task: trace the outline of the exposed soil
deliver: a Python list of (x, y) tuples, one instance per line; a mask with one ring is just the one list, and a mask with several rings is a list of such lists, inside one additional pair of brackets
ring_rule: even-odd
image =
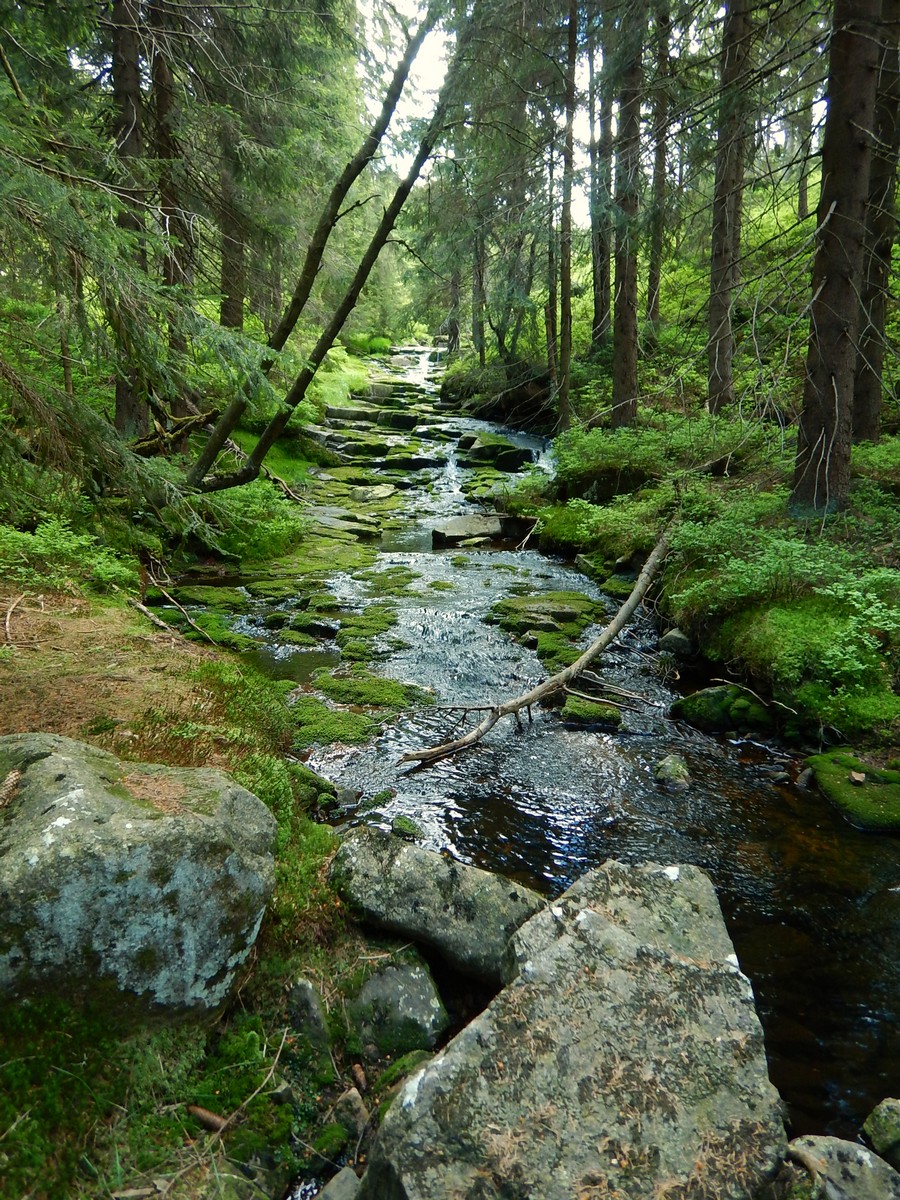
[(128, 739), (129, 725), (153, 707), (171, 709), (187, 699), (193, 686), (188, 676), (191, 668), (210, 656), (210, 651), (151, 625), (142, 615), (98, 598), (75, 598), (63, 595), (19, 596), (4, 592), (0, 596), (0, 733), (49, 732), (84, 740), (107, 743), (111, 733), (120, 747)]

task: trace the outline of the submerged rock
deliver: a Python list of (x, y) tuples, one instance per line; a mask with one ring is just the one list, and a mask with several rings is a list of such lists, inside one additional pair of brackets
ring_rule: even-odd
[(673, 754), (668, 754), (654, 768), (654, 778), (661, 787), (672, 794), (684, 791), (690, 786), (691, 778), (687, 764), (681, 756)]
[(343, 841), (332, 864), (331, 879), (344, 899), (374, 925), (433, 947), (462, 972), (488, 982), (500, 983), (502, 961), (510, 935), (528, 918), (545, 905), (539, 894), (502, 877), (459, 863), (375, 829), (364, 827), (352, 831)]
[(254, 943), (274, 881), (275, 820), (261, 801), (218, 771), (121, 762), (111, 754), (69, 739), (45, 733), (0, 738), (0, 780), (16, 778), (15, 794), (0, 812), (0, 993), (32, 993), (59, 988), (70, 994), (98, 997), (118, 992), (152, 1010), (206, 1011), (225, 1001)]
[(528, 921), (513, 938), (507, 962), (510, 985), (429, 1064), (410, 1078), (384, 1119), (359, 1194), (361, 1200), (428, 1200), (440, 1196), (565, 1200), (590, 1195), (649, 1200), (665, 1194), (716, 1196), (717, 1200), (747, 1200), (776, 1174), (786, 1146), (778, 1096), (768, 1079), (762, 1036), (748, 980), (739, 972), (710, 881), (697, 867), (628, 867), (611, 861), (582, 879), (552, 905)]

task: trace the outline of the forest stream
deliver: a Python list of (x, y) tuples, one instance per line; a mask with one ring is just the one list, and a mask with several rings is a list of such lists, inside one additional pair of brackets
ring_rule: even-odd
[[(402, 753), (456, 737), (462, 714), (452, 706), (482, 706), (514, 697), (547, 676), (536, 655), (484, 618), (493, 603), (507, 594), (575, 589), (599, 597), (595, 585), (569, 565), (510, 543), (493, 543), (489, 548), (431, 549), (434, 523), (474, 511), (460, 488), (465, 476), (449, 440), (438, 446), (445, 463), (410, 475), (417, 483), (404, 492), (404, 522), (381, 538), (378, 568), (407, 568), (418, 576), (395, 600), (400, 623), (390, 633), (408, 644), (376, 668), (388, 676), (434, 690), (437, 704), (408, 714), (363, 748), (333, 747), (315, 750), (308, 764), (361, 799), (342, 817), (345, 824), (368, 822), (388, 828), (401, 815), (418, 825), (424, 845), (554, 894), (609, 857), (628, 862), (695, 863), (711, 873), (744, 971), (752, 981), (765, 1034), (772, 1078), (789, 1108), (792, 1134), (827, 1132), (853, 1138), (866, 1114), (885, 1096), (897, 1094), (896, 1064), (900, 1061), (900, 841), (854, 830), (818, 793), (798, 783), (803, 759), (781, 748), (752, 741), (707, 736), (666, 717), (676, 693), (656, 648), (657, 630), (646, 610), (597, 662), (606, 681), (638, 697), (617, 731), (565, 727), (558, 712), (536, 709), (532, 721), (505, 719), (476, 747), (423, 770), (396, 765)], [(437, 398), (427, 351), (395, 356), (394, 375), (415, 386), (418, 405)], [(296, 679), (329, 662), (329, 652), (268, 649), (267, 667)], [(655, 783), (654, 766), (671, 752), (684, 756), (693, 780), (688, 790), (672, 796)], [(436, 428), (504, 433), (541, 456), (541, 440), (436, 410)], [(361, 579), (342, 573), (328, 583), (343, 607), (362, 609), (373, 601)], [(610, 615), (620, 602), (606, 599)]]

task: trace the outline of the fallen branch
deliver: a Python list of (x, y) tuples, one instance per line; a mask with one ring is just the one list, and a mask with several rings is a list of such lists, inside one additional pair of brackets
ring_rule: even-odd
[(142, 603), (132, 598), (127, 598), (127, 602), (133, 607), (139, 611), (154, 625), (172, 636), (172, 637), (189, 645), (193, 645), (181, 632), (158, 617), (153, 613)]
[(501, 704), (491, 707), (486, 717), (468, 733), (462, 737), (433, 747), (407, 752), (398, 760), (398, 764), (417, 762), (423, 765), (435, 762), (476, 744), (505, 716), (516, 714), (563, 689), (571, 682), (615, 639), (631, 618), (645, 595), (656, 573), (666, 556), (669, 546), (670, 529), (666, 529), (646, 561), (631, 593), (614, 618), (574, 663), (529, 691)]
[(7, 644), (10, 644), (12, 640), (11, 633), (11, 620), (12, 614), (15, 609), (25, 597), (25, 593), (15, 597), (7, 609), (5, 619), (5, 639)]

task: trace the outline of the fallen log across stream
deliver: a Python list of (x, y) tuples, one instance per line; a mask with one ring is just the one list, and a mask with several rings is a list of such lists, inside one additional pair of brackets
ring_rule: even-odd
[(564, 689), (611, 643), (627, 624), (641, 602), (669, 550), (671, 531), (670, 525), (662, 535), (647, 559), (630, 594), (612, 620), (574, 663), (523, 694), (495, 706), (487, 706), (487, 715), (471, 730), (463, 736), (435, 746), (407, 752), (397, 760), (398, 765), (413, 761), (424, 767), (477, 744), (504, 716), (515, 715)]

